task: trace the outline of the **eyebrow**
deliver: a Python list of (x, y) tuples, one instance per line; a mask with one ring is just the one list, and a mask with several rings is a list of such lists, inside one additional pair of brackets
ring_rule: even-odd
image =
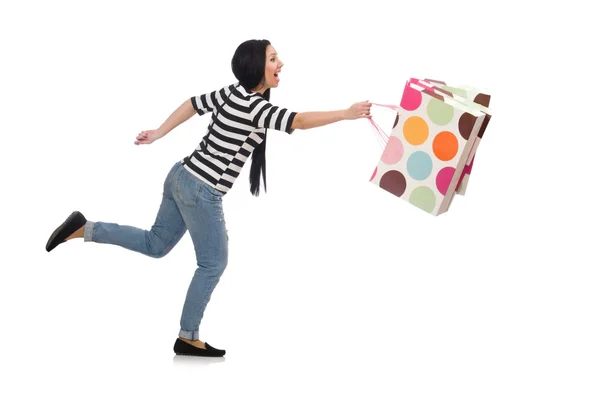
[(268, 56), (277, 55), (277, 53), (276, 53), (272, 53)]

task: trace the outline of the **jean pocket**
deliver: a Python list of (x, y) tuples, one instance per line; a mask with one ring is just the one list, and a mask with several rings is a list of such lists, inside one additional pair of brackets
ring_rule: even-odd
[(177, 177), (176, 186), (176, 192), (178, 200), (184, 205), (189, 207), (193, 207), (197, 206), (202, 188), (202, 182), (192, 175), (184, 168), (182, 168)]
[(210, 200), (217, 201), (221, 201), (223, 197), (223, 193), (209, 185), (204, 185), (204, 189), (206, 193), (206, 197)]

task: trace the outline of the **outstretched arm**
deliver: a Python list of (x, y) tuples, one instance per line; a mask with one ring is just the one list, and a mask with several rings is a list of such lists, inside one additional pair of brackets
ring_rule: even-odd
[(177, 108), (157, 130), (152, 130), (142, 131), (136, 138), (135, 145), (145, 144), (149, 144), (163, 137), (175, 128), (192, 117), (196, 112), (193, 106), (191, 99), (188, 99)]
[(176, 127), (189, 119), (196, 113), (192, 105), (191, 99), (188, 99), (179, 106), (167, 119), (158, 129), (159, 133), (159, 138), (164, 136)]
[(371, 104), (367, 101), (355, 103), (347, 109), (343, 110), (298, 113), (295, 117), (292, 123), (292, 129), (310, 129), (326, 125), (345, 120), (354, 120), (360, 118), (371, 118), (370, 113)]

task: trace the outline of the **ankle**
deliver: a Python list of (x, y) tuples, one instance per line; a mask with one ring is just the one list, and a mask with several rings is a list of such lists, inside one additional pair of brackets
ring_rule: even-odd
[(205, 349), (206, 347), (204, 342), (200, 340), (192, 340), (180, 337), (178, 338), (189, 344), (199, 348)]
[(80, 228), (64, 240), (68, 240), (76, 238), (83, 238), (84, 236), (84, 230), (85, 226), (83, 226)]

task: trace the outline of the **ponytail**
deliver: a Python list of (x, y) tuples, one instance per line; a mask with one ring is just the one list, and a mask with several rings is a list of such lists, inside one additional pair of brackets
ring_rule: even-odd
[[(259, 196), (260, 190), (260, 178), (262, 172), (262, 176), (265, 192), (267, 191), (266, 174), (266, 151), (267, 129), (265, 127), (265, 135), (263, 140), (254, 150), (252, 156), (252, 161), (249, 178), (250, 182), (250, 191), (255, 196)], [(270, 89), (267, 89), (263, 96), (268, 102), (270, 99)]]

